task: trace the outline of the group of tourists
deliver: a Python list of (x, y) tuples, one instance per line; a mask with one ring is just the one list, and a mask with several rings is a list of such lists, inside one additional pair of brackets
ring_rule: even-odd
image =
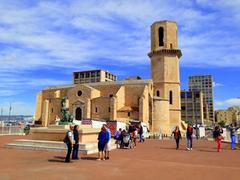
[[(117, 146), (119, 145), (123, 148), (126, 143), (131, 147), (130, 144), (130, 142), (134, 143), (134, 146), (136, 146), (136, 140), (139, 133), (140, 141), (141, 142), (145, 141), (144, 140), (143, 135), (143, 129), (141, 125), (139, 126), (134, 126), (130, 125), (128, 129), (128, 130), (123, 129), (123, 131), (120, 127), (119, 130), (115, 132), (114, 138), (116, 141)], [(109, 128), (104, 124), (101, 129), (101, 130), (98, 135), (98, 159), (96, 160), (108, 160), (110, 159), (111, 143), (111, 132)], [(125, 141), (125, 137), (129, 137), (128, 138), (127, 142)]]
[[(232, 124), (226, 128), (228, 129), (230, 133), (231, 143), (231, 148), (232, 150), (236, 149), (236, 138), (238, 138), (238, 145), (240, 150), (240, 133), (238, 136), (237, 133), (237, 129), (238, 131), (239, 127), (237, 127), (236, 123), (234, 124)], [(222, 135), (223, 131), (221, 127), (222, 126), (215, 126), (215, 127), (213, 131), (213, 137), (215, 141), (217, 144), (217, 151), (220, 152), (221, 150), (221, 143), (223, 139), (224, 139)], [(193, 146), (192, 144), (193, 127), (189, 124), (188, 124), (186, 132), (187, 145), (186, 149), (190, 151), (191, 151)], [(176, 142), (176, 149), (179, 149), (179, 143), (182, 138), (181, 132), (178, 126), (177, 125), (172, 133)]]
[(69, 163), (70, 161), (71, 155), (72, 153), (72, 158), (73, 160), (77, 160), (79, 159), (78, 157), (79, 141), (79, 126), (77, 125), (74, 126), (70, 125), (70, 129), (67, 132), (64, 138), (64, 143), (66, 143), (67, 147), (67, 154), (65, 160), (66, 163)]
[[(143, 127), (140, 125), (130, 125), (128, 130), (122, 129), (121, 128), (115, 133), (114, 138), (116, 140), (116, 144), (120, 144), (120, 148), (124, 148), (126, 144), (126, 146), (131, 148), (137, 145), (137, 138), (139, 134), (139, 142), (144, 142), (143, 131)], [(67, 147), (67, 154), (65, 160), (66, 163), (70, 163), (71, 155), (73, 160), (78, 160), (79, 138), (79, 126), (77, 125), (74, 126), (70, 125), (70, 129), (67, 132), (64, 139), (64, 143), (66, 143)], [(109, 128), (104, 124), (101, 129), (98, 135), (98, 156), (97, 160), (110, 160), (111, 142), (111, 132)], [(236, 138), (238, 138), (238, 144), (240, 150), (240, 135), (237, 135), (237, 131), (239, 128), (236, 124), (232, 124), (226, 128), (230, 131), (231, 143), (231, 148), (233, 151), (236, 147)], [(217, 151), (220, 152), (221, 150), (221, 143), (223, 139), (224, 139), (222, 135), (223, 131), (221, 126), (215, 126), (213, 133), (213, 137), (217, 145)], [(188, 124), (186, 132), (187, 147), (185, 148), (190, 152), (193, 148), (193, 129), (192, 125)], [(179, 149), (179, 145), (181, 138), (182, 140), (182, 135), (180, 130), (177, 125), (172, 133), (176, 142), (176, 149)]]
[(116, 131), (114, 138), (116, 140), (116, 144), (121, 146), (119, 147), (122, 148), (123, 148), (125, 143), (130, 143), (126, 141), (125, 138), (129, 137), (128, 140), (132, 142), (134, 146), (132, 147), (138, 146), (137, 145), (137, 138), (139, 135), (139, 142), (144, 142), (143, 129), (144, 128), (140, 125), (129, 125), (129, 126), (128, 130), (123, 129), (123, 131), (120, 127), (118, 131)]
[[(79, 126), (77, 125), (74, 126), (70, 125), (69, 129), (66, 133), (64, 140), (63, 140), (67, 147), (67, 152), (65, 160), (66, 164), (67, 163), (71, 162), (71, 158), (72, 156), (72, 160), (78, 160), (79, 140)], [(98, 135), (98, 156), (97, 160), (109, 160), (110, 158), (111, 144), (111, 137), (112, 137), (110, 129), (108, 128), (106, 124), (104, 124), (101, 129), (101, 130)], [(136, 146), (136, 140), (139, 133), (139, 142), (144, 142), (143, 132), (143, 128), (141, 125), (137, 126), (130, 125), (127, 131), (124, 128), (122, 131), (121, 127), (116, 133), (113, 138), (118, 142), (120, 142), (120, 147), (123, 147), (124, 143), (124, 139), (125, 135), (129, 135), (129, 140), (134, 143), (134, 146)]]
[[(186, 133), (187, 145), (187, 150), (190, 150), (188, 151), (192, 150), (192, 143), (193, 127), (189, 124), (188, 124)], [(179, 149), (179, 143), (181, 138), (182, 140), (181, 130), (180, 132), (179, 126), (176, 126), (173, 132), (172, 133), (174, 136), (174, 138), (176, 142), (176, 149)]]

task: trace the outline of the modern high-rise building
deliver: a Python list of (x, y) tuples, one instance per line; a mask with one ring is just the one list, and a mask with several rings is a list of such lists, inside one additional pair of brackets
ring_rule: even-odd
[(74, 72), (73, 75), (73, 83), (76, 84), (81, 84), (90, 83), (99, 82), (116, 81), (117, 77), (117, 76), (107, 71), (103, 70), (88, 70), (90, 71), (86, 71)]
[(194, 76), (189, 76), (188, 82), (189, 90), (190, 91), (199, 91), (203, 92), (204, 96), (204, 100), (206, 103), (208, 107), (209, 115), (209, 119), (210, 121), (214, 121), (214, 108), (213, 85), (213, 77), (210, 75), (196, 75)]
[(208, 124), (207, 120), (209, 119), (208, 116), (208, 111), (206, 103), (204, 101), (204, 94), (200, 91), (181, 91), (181, 116), (182, 120), (188, 123), (195, 124)]

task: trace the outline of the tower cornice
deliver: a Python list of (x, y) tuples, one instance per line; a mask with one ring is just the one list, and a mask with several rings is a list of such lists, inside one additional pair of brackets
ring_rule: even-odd
[(179, 59), (181, 58), (182, 54), (181, 50), (177, 49), (157, 49), (159, 50), (154, 50), (149, 53), (148, 54), (148, 55), (150, 58), (154, 56), (159, 55), (166, 54), (177, 55)]

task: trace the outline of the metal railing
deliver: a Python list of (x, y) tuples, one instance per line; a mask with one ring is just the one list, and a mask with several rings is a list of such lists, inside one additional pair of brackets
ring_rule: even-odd
[(24, 128), (19, 126), (3, 126), (5, 127), (0, 127), (0, 135), (23, 135), (24, 133)]

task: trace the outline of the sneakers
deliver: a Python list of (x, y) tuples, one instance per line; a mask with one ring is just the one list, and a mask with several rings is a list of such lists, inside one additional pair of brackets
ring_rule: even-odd
[(187, 147), (186, 149), (189, 151), (190, 151), (190, 148)]

